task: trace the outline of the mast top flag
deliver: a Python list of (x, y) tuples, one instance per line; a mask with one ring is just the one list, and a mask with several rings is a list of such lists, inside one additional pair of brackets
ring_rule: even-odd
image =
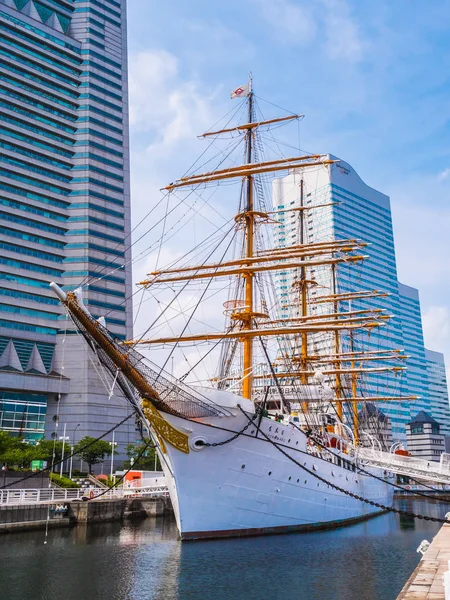
[(251, 91), (251, 87), (250, 80), (248, 83), (243, 85), (236, 88), (231, 92), (230, 97), (232, 99), (246, 97), (248, 97), (252, 90)]

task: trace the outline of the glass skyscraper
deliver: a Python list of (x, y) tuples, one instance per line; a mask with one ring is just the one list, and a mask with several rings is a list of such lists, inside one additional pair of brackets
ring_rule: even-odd
[[(132, 308), (129, 301), (131, 281), (129, 242), (130, 223), (126, 10), (126, 0), (0, 0), (0, 221), (0, 428), (31, 439), (43, 437), (45, 423), (47, 437), (61, 435), (64, 424), (69, 439), (105, 432), (125, 415), (125, 407), (105, 390), (109, 384), (68, 320), (49, 287), (49, 282), (55, 281), (69, 291), (84, 283), (84, 302), (96, 317), (104, 316), (111, 333), (123, 338), (132, 336)], [(134, 440), (134, 426), (131, 422), (115, 437), (122, 445)]]
[[(375, 297), (355, 300), (350, 303), (341, 303), (340, 310), (362, 310), (379, 307), (392, 317), (384, 327), (374, 329), (369, 333), (354, 334), (354, 350), (367, 349), (375, 352), (384, 349), (401, 350), (410, 357), (404, 364), (408, 369), (401, 374), (389, 372), (373, 372), (360, 380), (360, 392), (367, 396), (402, 396), (417, 395), (421, 398), (414, 402), (389, 402), (379, 408), (391, 418), (394, 439), (405, 439), (407, 421), (420, 410), (428, 411), (443, 425), (443, 429), (450, 430), (450, 412), (442, 354), (438, 358), (424, 348), (421, 314), (418, 291), (398, 282), (390, 202), (389, 197), (366, 185), (349, 164), (340, 161), (328, 167), (299, 170), (275, 181), (273, 186), (274, 206), (277, 210), (299, 207), (300, 201), (300, 183), (303, 179), (303, 205), (312, 209), (304, 212), (304, 228), (307, 244), (335, 239), (357, 239), (370, 244), (360, 252), (370, 257), (357, 265), (340, 265), (337, 270), (337, 292), (341, 293), (371, 290)], [(280, 213), (274, 244), (279, 247), (299, 243), (299, 212)], [(293, 316), (292, 274), (280, 271), (276, 276), (276, 284), (281, 306), (281, 317)], [(330, 267), (311, 268), (311, 275), (319, 284), (310, 289), (310, 299), (333, 293)], [(317, 314), (329, 311), (326, 304), (311, 304), (311, 310)], [(349, 351), (349, 339), (343, 336), (343, 349)], [(374, 361), (363, 366), (377, 367)]]
[(440, 425), (440, 432), (446, 436), (450, 436), (450, 411), (447, 393), (447, 384), (444, 354), (426, 349), (425, 352), (427, 363), (429, 394), (432, 415)]

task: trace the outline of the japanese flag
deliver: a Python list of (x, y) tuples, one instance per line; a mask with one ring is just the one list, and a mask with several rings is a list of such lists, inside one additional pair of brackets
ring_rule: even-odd
[(231, 92), (230, 97), (232, 99), (236, 98), (245, 97), (249, 95), (250, 91), (249, 83), (244, 85), (240, 86), (235, 89)]

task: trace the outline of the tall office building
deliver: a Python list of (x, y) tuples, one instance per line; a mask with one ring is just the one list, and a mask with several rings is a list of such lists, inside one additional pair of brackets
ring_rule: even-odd
[[(299, 170), (275, 181), (273, 188), (274, 207), (278, 210), (298, 207), (300, 203), (300, 184), (303, 179), (303, 206), (311, 208), (304, 213), (304, 230), (307, 244), (335, 239), (359, 239), (370, 244), (361, 250), (371, 258), (355, 266), (342, 264), (337, 270), (336, 291), (333, 287), (330, 267), (318, 267), (309, 271), (318, 284), (310, 290), (311, 298), (335, 292), (343, 293), (370, 290), (377, 294), (384, 291), (388, 296), (376, 295), (371, 298), (354, 300), (351, 304), (341, 305), (341, 310), (361, 310), (377, 307), (384, 309), (387, 315), (393, 315), (385, 327), (354, 335), (354, 348), (377, 351), (381, 349), (400, 349), (411, 357), (406, 363), (407, 369), (402, 375), (386, 372), (367, 375), (360, 382), (360, 392), (370, 396), (395, 396), (418, 395), (421, 399), (412, 403), (404, 402), (388, 403), (381, 408), (392, 421), (394, 439), (405, 439), (406, 425), (419, 410), (426, 410), (442, 423), (444, 430), (450, 426), (450, 414), (446, 384), (442, 383), (442, 361), (430, 363), (431, 359), (424, 347), (420, 305), (417, 290), (398, 282), (390, 202), (387, 196), (366, 185), (350, 165), (341, 161), (329, 167)], [(299, 241), (299, 211), (281, 213), (274, 243), (279, 246), (287, 246)], [(296, 304), (292, 291), (293, 277), (290, 273), (281, 271), (276, 276), (276, 285), (280, 300), (281, 317), (293, 316)], [(312, 304), (311, 310), (317, 314), (329, 310), (326, 304)], [(343, 348), (349, 350), (349, 339), (343, 336)], [(429, 383), (430, 371), (434, 376), (433, 392)], [(329, 343), (325, 339), (318, 344)]]
[(450, 436), (450, 411), (447, 393), (447, 383), (444, 354), (426, 349), (425, 354), (427, 362), (428, 384), (428, 389), (431, 408), (430, 410), (432, 415), (440, 425), (440, 432), (446, 436)]
[[(95, 316), (105, 316), (107, 327), (120, 338), (130, 337), (132, 332), (132, 308), (129, 301), (131, 281), (130, 253), (127, 247), (130, 230), (126, 10), (126, 0), (0, 0), (0, 107), (0, 428), (33, 439), (42, 438), (45, 422), (47, 436), (62, 436), (64, 429), (71, 442), (83, 436), (101, 434), (127, 414), (125, 406), (106, 391), (107, 381), (68, 320), (48, 285), (53, 280), (69, 291), (88, 281), (84, 291), (85, 303)], [(116, 437), (121, 445), (135, 440), (134, 424), (131, 419)]]

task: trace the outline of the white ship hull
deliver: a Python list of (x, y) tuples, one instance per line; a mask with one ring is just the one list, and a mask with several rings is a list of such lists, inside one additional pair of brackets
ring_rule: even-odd
[[(291, 461), (263, 436), (262, 431), (298, 462), (314, 473), (352, 493), (386, 506), (392, 506), (393, 487), (368, 475), (359, 473), (345, 455), (333, 450), (341, 459), (334, 458), (335, 464), (308, 453), (306, 436), (292, 425), (284, 425), (263, 417), (258, 434), (257, 425), (251, 425), (245, 433), (229, 443), (214, 447), (195, 445), (199, 440), (209, 443), (222, 442), (232, 437), (234, 432), (240, 431), (248, 422), (244, 415), (239, 414), (235, 417), (213, 418), (197, 421), (188, 421), (168, 415), (163, 416), (176, 428), (189, 434), (190, 453), (186, 454), (167, 444), (163, 462), (181, 540), (254, 535), (335, 527), (365, 519), (380, 512), (380, 508), (355, 499), (330, 487)], [(382, 471), (373, 471), (379, 476)]]

